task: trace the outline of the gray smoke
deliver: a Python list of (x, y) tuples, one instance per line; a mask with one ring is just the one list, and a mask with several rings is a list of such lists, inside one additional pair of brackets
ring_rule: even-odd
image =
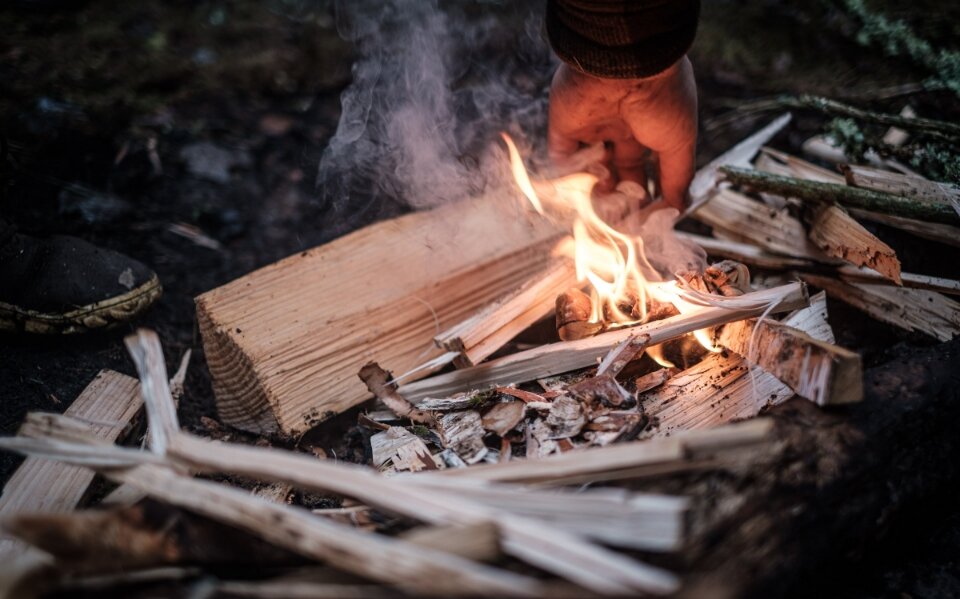
[(510, 130), (526, 153), (532, 150), (521, 134), (545, 140), (547, 89), (555, 64), (546, 41), (541, 37), (542, 0), (525, 3), (518, 0), (438, 2), (431, 0), (338, 0), (335, 8), (340, 35), (356, 44), (358, 57), (353, 66), (353, 81), (341, 96), (342, 112), (340, 123), (321, 159), (318, 183), (327, 211), (345, 229), (406, 208), (419, 209), (477, 194), (507, 182), (502, 154), (494, 142), (499, 131)]

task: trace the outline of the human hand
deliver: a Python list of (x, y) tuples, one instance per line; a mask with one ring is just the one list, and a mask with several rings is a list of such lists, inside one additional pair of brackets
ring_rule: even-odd
[(696, 85), (690, 61), (684, 57), (664, 72), (647, 79), (604, 79), (581, 73), (565, 64), (561, 65), (553, 79), (550, 96), (548, 145), (551, 159), (560, 165), (583, 145), (607, 141), (613, 148), (607, 153), (606, 166), (611, 170), (612, 180), (600, 183), (608, 191), (619, 181), (634, 181), (646, 185), (645, 165), (650, 150), (659, 160), (659, 180), (663, 198), (668, 205), (682, 211), (686, 200), (687, 190), (694, 174), (697, 131), (697, 104)]

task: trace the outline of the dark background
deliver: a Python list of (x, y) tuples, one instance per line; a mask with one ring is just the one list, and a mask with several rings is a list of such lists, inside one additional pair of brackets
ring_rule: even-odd
[[(349, 229), (404, 210), (401, 198), (363, 198), (362, 208), (332, 207), (317, 189), (317, 167), (326, 142), (338, 127), (340, 92), (350, 83), (354, 48), (338, 36), (331, 2), (280, 0), (222, 2), (72, 1), (6, 2), (0, 10), (0, 126), (4, 150), (0, 166), (0, 216), (35, 234), (68, 233), (126, 253), (155, 268), (164, 286), (164, 296), (141, 321), (124, 329), (81, 336), (40, 338), (0, 336), (0, 433), (12, 434), (28, 410), (63, 411), (102, 367), (133, 374), (121, 337), (135, 326), (149, 326), (160, 333), (171, 368), (187, 348), (195, 352), (181, 409), (184, 426), (203, 431), (201, 416), (217, 417), (195, 319), (194, 297), (256, 268), (325, 241)], [(716, 155), (763, 123), (766, 115), (723, 118), (742, 101), (783, 93), (815, 93), (895, 113), (908, 103), (921, 115), (954, 121), (960, 112), (954, 93), (922, 88), (938, 74), (916, 59), (864, 39), (856, 6), (903, 21), (937, 48), (956, 50), (960, 32), (960, 5), (948, 2), (815, 2), (704, 0), (699, 34), (691, 54), (699, 85), (701, 116), (700, 163)], [(858, 597), (923, 597), (960, 595), (960, 518), (948, 497), (913, 516), (872, 554), (852, 562), (838, 593)], [(542, 2), (450, 2), (466, 13), (498, 15), (506, 39), (520, 33)], [(868, 366), (906, 336), (879, 324), (870, 324), (869, 340), (838, 330), (841, 342), (863, 350)], [(516, 81), (533, 100), (545, 98), (548, 81), (539, 68), (525, 80), (508, 44), (485, 49), (483, 61), (518, 70)], [(801, 141), (825, 127), (823, 116), (800, 114), (774, 145), (797, 152)], [(906, 271), (926, 273), (927, 257), (907, 239), (897, 248)], [(174, 223), (195, 226), (217, 246), (208, 248), (169, 230)], [(19, 460), (7, 454), (0, 455), (0, 481), (5, 481)], [(853, 321), (864, 318), (831, 303), (831, 311)], [(491, 131), (512, 126), (491, 115)], [(907, 336), (907, 343), (929, 343)]]

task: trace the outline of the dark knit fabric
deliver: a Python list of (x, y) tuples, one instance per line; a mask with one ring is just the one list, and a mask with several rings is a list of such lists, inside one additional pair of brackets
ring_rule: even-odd
[(547, 0), (546, 31), (551, 44), (560, 59), (582, 72), (604, 78), (643, 78), (655, 75), (665, 70), (681, 58), (691, 47), (696, 33), (700, 7), (700, 0)]

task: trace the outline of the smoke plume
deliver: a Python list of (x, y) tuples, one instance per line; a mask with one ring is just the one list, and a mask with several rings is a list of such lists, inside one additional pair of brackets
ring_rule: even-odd
[(499, 131), (508, 130), (521, 139), (524, 131), (534, 139), (545, 139), (547, 89), (556, 64), (541, 33), (542, 1), (529, 2), (480, 0), (439, 3), (432, 0), (339, 0), (335, 6), (339, 33), (356, 45), (358, 57), (353, 67), (353, 81), (341, 96), (342, 112), (340, 123), (321, 159), (318, 184), (330, 218), (346, 229), (407, 208), (419, 209), (477, 194), (506, 183), (503, 159), (494, 142)]

